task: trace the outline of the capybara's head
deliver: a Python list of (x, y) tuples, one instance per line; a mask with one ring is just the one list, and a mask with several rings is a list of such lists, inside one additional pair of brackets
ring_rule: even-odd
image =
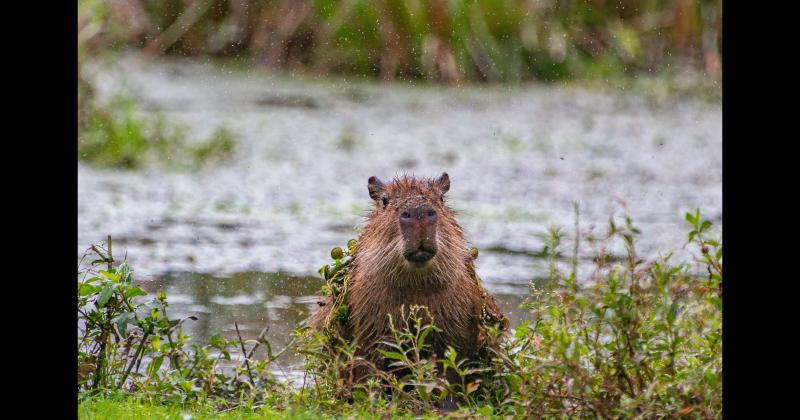
[(419, 179), (407, 176), (397, 178), (388, 184), (373, 176), (368, 179), (368, 189), (370, 197), (376, 202), (370, 219), (373, 227), (377, 226), (383, 230), (382, 236), (388, 252), (399, 252), (410, 268), (423, 269), (436, 257), (441, 242), (439, 236), (447, 227), (443, 227), (443, 220), (453, 219), (452, 211), (445, 206), (444, 197), (451, 185), (447, 173), (443, 173), (440, 177), (433, 179)]

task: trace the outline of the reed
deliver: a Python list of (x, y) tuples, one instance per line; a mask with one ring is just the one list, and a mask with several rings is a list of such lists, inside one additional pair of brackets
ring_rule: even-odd
[(420, 79), (448, 83), (475, 81), (506, 82), (621, 76), (660, 71), (675, 65), (689, 65), (716, 76), (720, 75), (722, 1), (718, 0), (505, 0), (140, 0), (120, 1), (80, 0), (79, 5), (79, 27), (91, 27), (91, 31), (81, 33), (98, 49), (134, 48), (147, 55), (223, 56), (247, 60), (254, 66), (324, 74), (348, 74), (385, 79)]

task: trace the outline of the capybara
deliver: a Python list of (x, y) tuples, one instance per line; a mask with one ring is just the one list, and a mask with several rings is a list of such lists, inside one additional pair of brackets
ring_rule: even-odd
[[(507, 322), (494, 299), (481, 285), (474, 268), (473, 256), (453, 211), (446, 204), (445, 195), (451, 186), (447, 172), (436, 179), (421, 179), (410, 176), (402, 176), (387, 184), (373, 176), (368, 181), (368, 192), (375, 205), (357, 241), (357, 251), (350, 267), (348, 290), (344, 300), (350, 311), (339, 333), (349, 339), (356, 339), (359, 346), (358, 354), (371, 361), (380, 369), (387, 370), (387, 363), (376, 350), (381, 341), (391, 341), (388, 315), (399, 325), (401, 306), (407, 315), (410, 305), (427, 306), (441, 332), (431, 332), (427, 339), (432, 351), (441, 357), (449, 345), (456, 349), (459, 359), (474, 357), (483, 345), (483, 325), (488, 320), (497, 322), (505, 329)], [(311, 317), (311, 326), (322, 331), (333, 304), (330, 296)]]

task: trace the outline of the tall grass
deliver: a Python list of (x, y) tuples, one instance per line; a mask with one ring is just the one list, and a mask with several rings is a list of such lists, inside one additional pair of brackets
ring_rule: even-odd
[(720, 72), (722, 0), (302, 0), (139, 0), (123, 1), (79, 0), (79, 26), (91, 25), (91, 42), (104, 48), (135, 48), (150, 56), (163, 54), (224, 56), (244, 58), (255, 65), (270, 68), (300, 69), (323, 74), (345, 73), (385, 79), (414, 78), (446, 82), (487, 81), (552, 80), (580, 77), (604, 77), (658, 71), (671, 65), (690, 63), (713, 75)]

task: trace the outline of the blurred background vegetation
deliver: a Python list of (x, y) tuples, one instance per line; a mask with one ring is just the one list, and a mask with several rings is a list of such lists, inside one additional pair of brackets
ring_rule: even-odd
[(79, 35), (82, 56), (106, 49), (135, 48), (150, 56), (166, 54), (235, 57), (259, 67), (299, 70), (322, 74), (349, 74), (385, 79), (422, 79), (442, 82), (552, 80), (658, 72), (672, 65), (695, 66), (714, 76), (720, 73), (722, 0), (303, 0), (79, 0)]
[(716, 93), (721, 74), (721, 0), (249, 0), (78, 0), (78, 29), (79, 159), (106, 167), (135, 169), (143, 166), (147, 156), (183, 167), (197, 166), (209, 151), (221, 151), (222, 157), (232, 154), (233, 142), (221, 126), (219, 133), (205, 143), (185, 142), (182, 127), (172, 127), (159, 117), (138, 112), (136, 98), (115, 97), (98, 104), (96, 86), (85, 63), (123, 51), (135, 51), (146, 57), (185, 56), (224, 60), (247, 67), (312, 75), (388, 80), (424, 81), (459, 85), (475, 82), (514, 83), (530, 81), (551, 82), (569, 80), (609, 82), (649, 80), (638, 75), (670, 77), (687, 69), (713, 85)]

